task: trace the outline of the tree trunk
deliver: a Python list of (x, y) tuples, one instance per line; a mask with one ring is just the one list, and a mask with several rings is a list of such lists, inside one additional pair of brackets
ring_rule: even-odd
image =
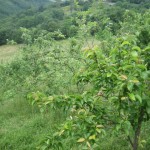
[(134, 140), (132, 146), (133, 150), (137, 150), (139, 145), (139, 138), (141, 130), (142, 123), (143, 121), (144, 111), (144, 107), (142, 107), (141, 106), (138, 120), (138, 124), (136, 129), (135, 132)]

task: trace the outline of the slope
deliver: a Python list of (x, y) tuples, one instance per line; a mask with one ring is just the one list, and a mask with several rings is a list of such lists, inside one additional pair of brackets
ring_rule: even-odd
[(0, 0), (0, 18), (4, 18), (13, 14), (16, 14), (26, 9), (33, 7), (38, 7), (43, 6), (49, 3), (51, 1), (47, 0), (18, 0), (20, 1), (16, 0)]

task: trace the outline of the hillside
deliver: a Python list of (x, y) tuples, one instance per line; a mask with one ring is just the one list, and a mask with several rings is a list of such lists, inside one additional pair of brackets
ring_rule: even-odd
[[(150, 84), (150, 17), (149, 0), (72, 0), (64, 1), (58, 0), (45, 7), (36, 1), (32, 1), (33, 7), (25, 5), (25, 0), (20, 4), (25, 7), (11, 10), (13, 5), (8, 5), (4, 8), (13, 12), (12, 15), (7, 14), (4, 18), (0, 20), (0, 52), (0, 150), (95, 150), (150, 150)], [(11, 0), (7, 4), (13, 4)]]
[(20, 1), (16, 0), (0, 0), (0, 18), (4, 18), (13, 14), (16, 14), (24, 10), (28, 9), (32, 7), (37, 7), (44, 6), (50, 2), (49, 0), (18, 0)]
[[(71, 37), (77, 34), (78, 26), (75, 19), (74, 19), (76, 15), (76, 12), (81, 11), (87, 11), (92, 5), (93, 1), (91, 0), (86, 1), (82, 0), (81, 0), (76, 4), (72, 4), (72, 2), (70, 1), (62, 1), (58, 0), (55, 3), (51, 1), (47, 0), (20, 0), (22, 1), (14, 0), (0, 1), (0, 2), (1, 3), (0, 8), (0, 15), (2, 16), (0, 22), (0, 45), (6, 44), (7, 40), (7, 39), (12, 40), (13, 40), (18, 43), (22, 43), (22, 37), (21, 39), (22, 32), (20, 31), (20, 27), (26, 28), (29, 29), (35, 28), (37, 29), (36, 36), (43, 30), (50, 32), (57, 32), (58, 30), (67, 38)], [(103, 3), (107, 6), (104, 10), (104, 14), (100, 14), (96, 17), (103, 18), (110, 18), (110, 20), (114, 23), (112, 27), (112, 29), (115, 33), (118, 29), (120, 25), (119, 21), (122, 21), (123, 16), (127, 9), (128, 10), (133, 10), (136, 12), (142, 12), (142, 13), (146, 11), (150, 8), (150, 3), (146, 0), (145, 0), (140, 3), (134, 3), (137, 2), (133, 0), (131, 4), (128, 0), (122, 2), (118, 0), (110, 0)], [(92, 18), (94, 19), (92, 20), (97, 22), (97, 18)], [(93, 14), (95, 10), (92, 10), (91, 14)], [(111, 3), (116, 4), (112, 6)], [(101, 23), (98, 21), (100, 26)], [(54, 33), (54, 35), (56, 34), (58, 33)]]

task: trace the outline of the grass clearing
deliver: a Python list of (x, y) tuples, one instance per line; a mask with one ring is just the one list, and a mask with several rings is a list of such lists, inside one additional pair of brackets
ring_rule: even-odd
[(18, 53), (20, 47), (21, 49), (21, 45), (3, 45), (5, 46), (0, 46), (0, 63), (3, 63), (11, 61)]

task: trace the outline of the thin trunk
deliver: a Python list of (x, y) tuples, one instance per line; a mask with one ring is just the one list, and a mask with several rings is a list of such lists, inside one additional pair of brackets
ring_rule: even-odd
[(136, 130), (135, 129), (135, 134), (133, 144), (132, 146), (133, 150), (137, 150), (139, 145), (139, 138), (141, 130), (141, 128), (143, 120), (144, 113), (144, 109), (145, 108), (141, 107), (139, 116), (138, 120), (138, 124)]
[(133, 148), (133, 143), (130, 137), (131, 136), (128, 136), (128, 140), (130, 143)]

